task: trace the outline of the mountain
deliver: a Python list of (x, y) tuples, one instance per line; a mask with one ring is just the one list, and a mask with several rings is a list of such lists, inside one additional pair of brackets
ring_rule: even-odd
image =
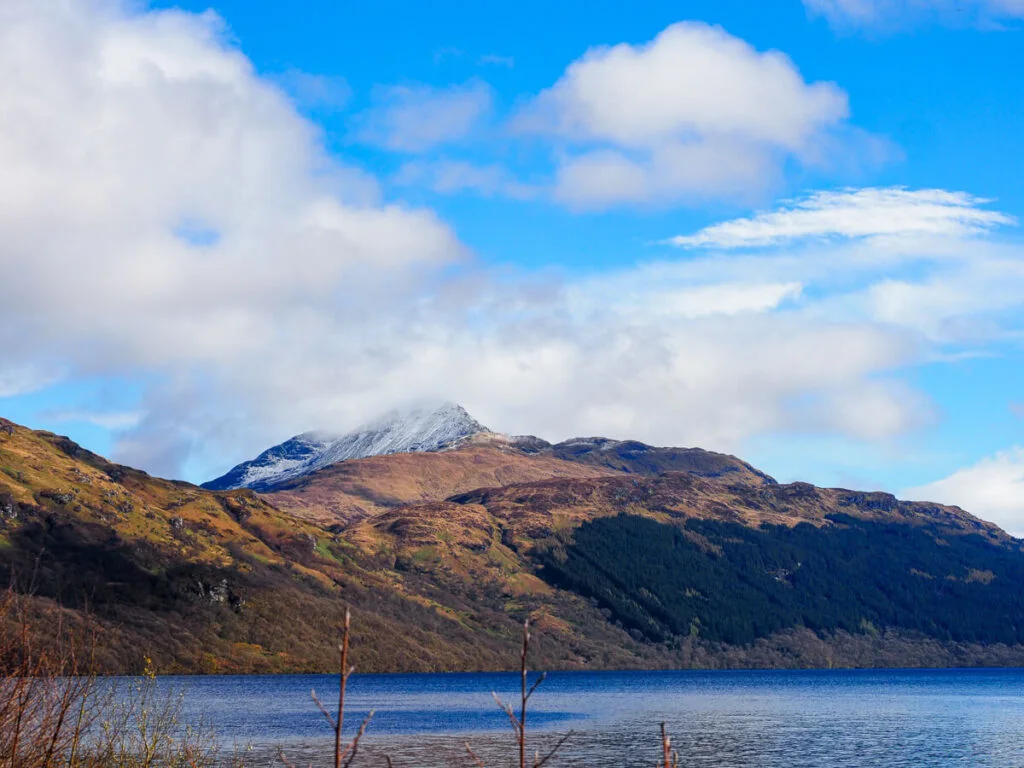
[(161, 672), (253, 672), (324, 671), (333, 668), (336, 631), (346, 605), (354, 612), (354, 663), (364, 672), (502, 669), (513, 665), (522, 620), (533, 622), (538, 667), (570, 669), (702, 667), (911, 666), (1024, 665), (1024, 552), (1021, 541), (955, 507), (897, 500), (893, 495), (776, 482), (734, 457), (603, 440), (570, 441), (565, 447), (478, 431), (437, 451), (385, 454), (329, 464), (264, 495), (245, 489), (214, 491), (158, 478), (104, 460), (62, 437), (0, 420), (0, 577), (27, 601), (42, 643), (62, 627), (91, 625), (96, 631), (99, 664), (107, 672), (139, 672), (147, 656)]
[(593, 438), (575, 438), (538, 450), (563, 460), (575, 462), (609, 470), (649, 475), (656, 475), (671, 471), (681, 471), (703, 477), (720, 479), (757, 485), (775, 483), (773, 478), (731, 455), (712, 452), (697, 448), (675, 448), (653, 447), (637, 441), (627, 440), (615, 440), (597, 437)]
[[(629, 440), (615, 440), (599, 437), (575, 438), (554, 444), (533, 436), (511, 436), (492, 432), (470, 416), (463, 407), (449, 403), (436, 407), (392, 412), (346, 435), (334, 436), (322, 431), (300, 434), (231, 469), (228, 473), (201, 486), (212, 491), (248, 488), (262, 492), (287, 492), (276, 499), (294, 509), (310, 509), (309, 500), (320, 499), (314, 506), (331, 507), (343, 517), (359, 516), (366, 505), (380, 502), (383, 506), (438, 499), (473, 488), (543, 479), (547, 470), (535, 471), (540, 465), (560, 466), (562, 474), (587, 477), (591, 473), (566, 470), (567, 463), (588, 465), (602, 474), (619, 472), (652, 475), (672, 470), (754, 484), (775, 483), (774, 479), (735, 457), (694, 448), (660, 448)], [(489, 479), (485, 473), (474, 479), (461, 472), (462, 481), (423, 486), (419, 493), (382, 494), (377, 481), (371, 481), (362, 493), (364, 475), (387, 473), (397, 485), (396, 472), (383, 470), (387, 461), (325, 473), (325, 469), (368, 457), (440, 452), (471, 444), (489, 449), (507, 469)], [(429, 464), (445, 464), (424, 459), (408, 462), (403, 472), (427, 471)], [(509, 462), (532, 469), (524, 474), (507, 471)], [(537, 461), (516, 461), (512, 455), (533, 456)]]
[(525, 454), (497, 435), (474, 436), (456, 449), (439, 452), (399, 453), (348, 460), (330, 465), (317, 471), (282, 482), (262, 497), (280, 509), (301, 518), (328, 524), (347, 524), (400, 506), (443, 500), (451, 496), (484, 487), (502, 487), (541, 480), (598, 477), (617, 473), (611, 470), (561, 459), (549, 454)]
[(224, 475), (201, 486), (210, 490), (227, 490), (245, 487), (257, 490), (269, 490), (280, 484), (338, 462), (365, 457), (398, 453), (436, 451), (448, 447), (465, 438), (489, 431), (472, 418), (461, 406), (447, 403), (435, 408), (420, 408), (392, 412), (349, 433), (339, 436), (321, 432), (309, 432), (294, 437), (263, 452), (253, 460), (237, 465)]

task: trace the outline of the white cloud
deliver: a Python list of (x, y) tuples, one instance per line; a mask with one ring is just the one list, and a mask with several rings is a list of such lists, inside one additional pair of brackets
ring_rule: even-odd
[(935, 20), (957, 26), (982, 24), (987, 25), (1007, 19), (1024, 18), (1024, 0), (804, 0), (804, 4), (810, 14), (827, 18), (829, 22), (841, 28), (868, 28), (897, 29), (920, 21)]
[(440, 194), (452, 195), (470, 191), (486, 197), (500, 195), (517, 199), (529, 199), (537, 197), (540, 193), (539, 188), (516, 180), (504, 167), (495, 164), (479, 165), (459, 160), (447, 160), (427, 161), (416, 159), (403, 164), (391, 181), (400, 186), (425, 186)]
[(300, 107), (317, 110), (338, 110), (348, 103), (352, 95), (352, 88), (344, 78), (304, 72), (296, 69), (289, 69), (274, 78), (292, 97)]
[[(227, 41), (217, 16), (168, 11), (133, 12), (104, 1), (57, 4), (8, 0), (0, 10), (0, 104), (0, 283), (0, 339), (4, 372), (61, 369), (70, 378), (125, 380), (141, 393), (138, 424), (119, 434), (117, 458), (157, 473), (204, 478), (284, 437), (309, 428), (345, 428), (413, 398), (452, 398), (495, 428), (556, 438), (593, 433), (737, 451), (751, 435), (793, 430), (877, 441), (904, 433), (928, 418), (929, 402), (895, 380), (902, 369), (928, 356), (933, 346), (914, 325), (875, 317), (867, 288), (878, 283), (878, 265), (923, 258), (912, 246), (858, 242), (813, 253), (709, 254), (587, 278), (490, 271), (470, 258), (453, 233), (430, 211), (381, 202), (375, 180), (324, 153), (317, 129)], [(502, 175), (472, 166), (451, 169), (448, 184), (504, 185)], [(751, 53), (757, 64), (786, 71), (787, 61)], [(999, 255), (969, 244), (989, 264)], [(940, 246), (954, 252), (964, 244), (947, 238)], [(891, 280), (913, 276), (885, 270)]]
[(514, 57), (491, 53), (483, 55), (478, 59), (478, 63), (482, 65), (491, 65), (504, 67), (510, 69), (514, 67), (515, 63)]
[(1014, 447), (982, 459), (973, 465), (956, 471), (947, 477), (925, 485), (907, 489), (901, 492), (902, 497), (914, 499), (925, 499), (959, 506), (981, 518), (996, 523), (1013, 535), (1020, 537), (1024, 536), (1024, 448)]
[(52, 410), (41, 413), (42, 418), (51, 421), (72, 423), (77, 422), (92, 424), (108, 430), (126, 430), (137, 426), (143, 418), (143, 414), (136, 411), (121, 411), (63, 410)]
[(996, 227), (1015, 224), (1015, 220), (1008, 215), (981, 207), (990, 201), (963, 193), (936, 189), (910, 190), (900, 187), (889, 187), (817, 192), (803, 199), (785, 204), (777, 210), (713, 225), (692, 234), (672, 237), (667, 242), (677, 246), (727, 249), (771, 246), (806, 238), (860, 238), (885, 236), (945, 238), (950, 237), (960, 238), (987, 233)]
[(665, 201), (690, 196), (732, 195), (770, 181), (784, 157), (808, 160), (830, 130), (841, 127), (849, 112), (846, 94), (833, 83), (807, 83), (790, 60), (778, 51), (761, 52), (721, 29), (694, 21), (671, 25), (648, 44), (593, 48), (569, 66), (557, 83), (534, 99), (515, 120), (518, 130), (560, 139), (572, 148), (561, 161), (556, 195), (570, 205), (602, 207), (617, 202)]
[(375, 94), (375, 105), (357, 117), (356, 135), (360, 140), (400, 152), (419, 152), (464, 138), (474, 129), (492, 108), (493, 96), (491, 87), (482, 81), (473, 80), (466, 83), (441, 89), (425, 85), (381, 87)]
[(52, 367), (31, 362), (8, 359), (0, 362), (0, 398), (12, 397), (33, 392), (43, 388), (61, 378)]

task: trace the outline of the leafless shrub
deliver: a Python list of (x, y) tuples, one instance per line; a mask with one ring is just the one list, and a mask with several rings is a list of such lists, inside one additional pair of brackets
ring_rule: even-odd
[[(500, 708), (506, 713), (514, 731), (518, 753), (518, 768), (528, 768), (526, 727), (527, 719), (527, 705), (533, 695), (546, 678), (546, 672), (537, 676), (532, 685), (529, 684), (527, 663), (530, 640), (529, 620), (523, 624), (522, 644), (520, 658), (520, 673), (521, 691), (519, 716), (516, 715), (512, 705), (504, 702), (492, 691), (492, 695)], [(549, 762), (572, 735), (572, 731), (565, 734), (542, 758), (539, 751), (535, 753), (531, 768), (540, 768)], [(469, 755), (480, 768), (487, 768), (484, 762), (467, 742), (466, 749)]]
[[(350, 636), (351, 614), (350, 610), (346, 609), (341, 642), (338, 647), (340, 656), (339, 695), (336, 714), (329, 712), (318, 696), (315, 690), (311, 690), (311, 698), (334, 732), (334, 768), (348, 768), (354, 761), (358, 753), (359, 743), (375, 713), (371, 711), (363, 721), (352, 740), (345, 744), (342, 743), (342, 737), (344, 718), (345, 699), (348, 680), (355, 670), (348, 662)], [(279, 756), (287, 768), (295, 768), (281, 749)], [(387, 758), (389, 766), (391, 758)]]
[[(86, 628), (69, 626), (59, 608), (48, 609), (45, 616), (28, 600), (9, 589), (0, 595), (0, 768), (246, 768), (245, 755), (222, 756), (212, 729), (199, 724), (184, 724), (181, 719), (183, 693), (162, 691), (148, 662), (144, 675), (117, 686), (94, 675), (93, 652), (96, 637)], [(541, 768), (551, 762), (573, 733), (564, 734), (543, 756), (538, 750), (528, 761), (527, 718), (529, 701), (547, 676), (543, 672), (530, 681), (528, 658), (531, 637), (527, 621), (523, 627), (520, 661), (520, 693), (518, 710), (491, 693), (512, 724), (519, 768)], [(313, 690), (310, 697), (334, 731), (333, 768), (350, 768), (358, 756), (361, 739), (375, 713), (371, 711), (348, 742), (343, 738), (347, 684), (355, 668), (349, 665), (350, 613), (346, 612), (339, 649), (339, 692), (336, 710), (331, 713)], [(662, 756), (656, 768), (679, 768), (679, 759), (663, 722), (661, 726)], [(467, 753), (479, 768), (486, 768), (485, 761), (466, 743)], [(33, 628), (47, 626), (47, 642), (41, 642)], [(278, 755), (286, 768), (296, 768), (281, 750)], [(383, 755), (387, 768), (393, 768), (391, 756)]]

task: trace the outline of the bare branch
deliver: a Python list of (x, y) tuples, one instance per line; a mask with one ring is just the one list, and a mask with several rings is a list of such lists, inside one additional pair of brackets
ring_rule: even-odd
[(574, 731), (569, 731), (554, 745), (550, 751), (546, 753), (544, 757), (538, 760), (536, 758), (532, 768), (540, 768), (546, 764), (550, 759), (554, 757), (558, 750), (574, 735)]
[(509, 718), (513, 728), (518, 738), (521, 729), (521, 725), (510, 705), (503, 702), (501, 700), (495, 692), (492, 692), (492, 696), (498, 705), (506, 714)]
[(486, 765), (480, 757), (473, 751), (468, 742), (464, 745), (469, 755), (474, 761), (479, 768), (486, 768)]
[(546, 672), (542, 672), (533, 684), (529, 691), (526, 695), (527, 702), (533, 694), (540, 685), (546, 680), (547, 674)]
[(346, 608), (341, 645), (339, 646), (340, 658), (340, 681), (337, 717), (335, 723), (335, 735), (334, 768), (341, 768), (342, 754), (341, 740), (343, 726), (345, 697), (347, 681), (352, 672), (348, 662), (348, 654), (350, 634), (351, 613), (349, 608)]
[(663, 721), (661, 724), (661, 730), (663, 754), (663, 762), (659, 764), (658, 768), (678, 768), (679, 762), (679, 758), (678, 753), (672, 750), (671, 745), (671, 739), (668, 735), (666, 725)]
[(311, 690), (311, 697), (314, 702), (333, 730), (337, 730), (337, 724), (334, 717), (328, 712), (317, 695), (315, 690)]
[(348, 760), (344, 762), (343, 768), (348, 768), (356, 758), (358, 751), (359, 742), (371, 720), (375, 716), (375, 711), (370, 711), (360, 726), (353, 740), (345, 748), (341, 756), (348, 754)]

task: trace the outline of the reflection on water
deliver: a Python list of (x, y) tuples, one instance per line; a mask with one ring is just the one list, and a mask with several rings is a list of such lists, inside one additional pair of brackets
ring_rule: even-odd
[[(531, 747), (541, 751), (570, 729), (575, 734), (550, 765), (599, 767), (656, 764), (659, 752), (659, 724), (666, 721), (685, 765), (721, 768), (957, 767), (1004, 768), (1024, 765), (1024, 672), (1015, 670), (946, 670), (942, 671), (837, 671), (553, 673), (532, 700)], [(463, 747), (467, 740), (492, 768), (512, 764), (512, 728), (489, 694), (493, 690), (507, 700), (515, 700), (517, 680), (513, 674), (355, 676), (351, 679), (347, 722), (353, 729), (371, 708), (377, 710), (356, 765), (384, 765), (385, 752), (397, 768), (472, 765)], [(226, 745), (247, 745), (257, 765), (276, 765), (275, 755), (281, 746), (295, 765), (325, 766), (332, 734), (308, 698), (311, 687), (331, 701), (337, 680), (328, 676), (253, 676), (245, 677), (161, 678), (161, 685), (186, 688), (186, 719), (210, 721)]]

